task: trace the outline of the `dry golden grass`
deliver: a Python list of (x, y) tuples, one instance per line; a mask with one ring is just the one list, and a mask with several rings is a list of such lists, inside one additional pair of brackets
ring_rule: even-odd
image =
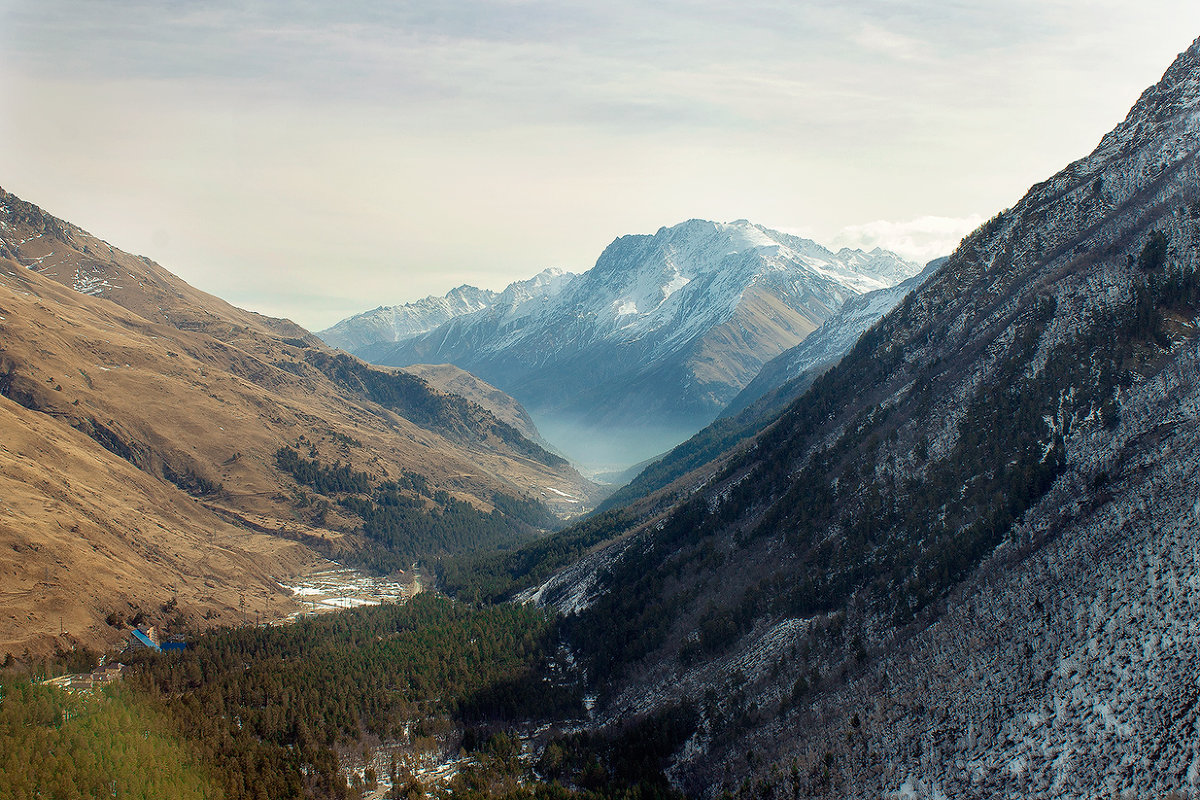
[(295, 573), (314, 560), (310, 550), (285, 539), (230, 526), (184, 493), (97, 446), (93, 440), (52, 418), (0, 398), (0, 536), (0, 653), (45, 652), (57, 642), (68, 648), (73, 641), (94, 646), (115, 643), (123, 635), (103, 621), (114, 610), (132, 616), (138, 608), (165, 622), (175, 615), (161, 610), (177, 593), (179, 609), (190, 623), (233, 620), (243, 592), (252, 608), (264, 606), (271, 595), (273, 610), (282, 612), (291, 608), (288, 597), (271, 578)]
[[(351, 521), (329, 515), (328, 530), (315, 528), (294, 508), (295, 483), (275, 468), (274, 454), (282, 445), (314, 446), (323, 461), (341, 461), (384, 478), (408, 470), (424, 474), (434, 486), (487, 510), (493, 492), (536, 495), (547, 485), (584, 497), (595, 489), (570, 468), (552, 467), (515, 451), (492, 435), (462, 436), (421, 426), (335, 382), (304, 359), (326, 347), (293, 323), (245, 312), (184, 283), (152, 262), (123, 252), (0, 191), (0, 489), (0, 653), (52, 648), (60, 623), (75, 640), (95, 646), (120, 636), (102, 621), (111, 610), (161, 610), (177, 584), (179, 609), (191, 620), (227, 619), (244, 594), (249, 607), (263, 606), (273, 593), (271, 577), (295, 574), (315, 558), (299, 541), (337, 542)], [(224, 487), (217, 496), (193, 498), (161, 477), (190, 473)], [(81, 294), (71, 286), (100, 291), (98, 298)], [(285, 612), (284, 603), (272, 600), (273, 611)]]

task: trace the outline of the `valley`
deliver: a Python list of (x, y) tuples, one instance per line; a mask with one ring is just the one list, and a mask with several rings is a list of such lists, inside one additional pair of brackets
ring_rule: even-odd
[[(808, 800), (843, 798), (1188, 798), (1200, 796), (1200, 86), (1198, 38), (1087, 155), (1060, 168), (924, 266), (881, 247), (835, 248), (763, 224), (693, 220), (613, 239), (587, 271), (548, 269), (496, 291), (472, 286), (355, 314), (319, 332), (237, 307), (3, 189), (0, 196), (0, 799), (118, 797), (301, 800)], [(102, 667), (120, 676), (101, 685), (54, 678)], [(361, 29), (333, 25), (329, 35), (360, 43)]]
[[(414, 374), (375, 369), (326, 348), (299, 326), (238, 310), (187, 285), (149, 260), (133, 257), (9, 194), (0, 195), (0, 411), (6, 420), (0, 558), (8, 611), (0, 623), (0, 653), (47, 652), (61, 646), (113, 644), (123, 635), (103, 622), (114, 611), (151, 614), (167, 623), (162, 607), (178, 596), (182, 627), (234, 620), (243, 596), (255, 598), (253, 611), (288, 613), (286, 600), (268, 577), (299, 573), (318, 558), (337, 558), (388, 571), (410, 567), (416, 551), (388, 552), (378, 542), (399, 520), (454, 513), (454, 521), (421, 555), (457, 551), (468, 541), (529, 539), (559, 524), (540, 501), (544, 495), (568, 517), (588, 506), (596, 488), (567, 465), (475, 401), (444, 392)], [(311, 482), (333, 476), (325, 491), (347, 476), (362, 490), (386, 485), (391, 517), (377, 512), (373, 527)], [(476, 395), (521, 426), (516, 407)], [(279, 452), (295, 453), (291, 474), (281, 467)]]
[(741, 220), (725, 224), (693, 219), (648, 235), (621, 236), (607, 247), (591, 269), (577, 275), (550, 269), (488, 297), (482, 308), (460, 302), (465, 292), (482, 299), (480, 291), (467, 286), (405, 306), (382, 307), (340, 322), (319, 335), (373, 363), (399, 366), (446, 361), (483, 378), (518, 399), (531, 413), (546, 436), (588, 473), (618, 472), (644, 460), (658, 457), (712, 421), (771, 358), (801, 342), (852, 297), (893, 286), (920, 272), (920, 266), (884, 250), (832, 252), (814, 242)]

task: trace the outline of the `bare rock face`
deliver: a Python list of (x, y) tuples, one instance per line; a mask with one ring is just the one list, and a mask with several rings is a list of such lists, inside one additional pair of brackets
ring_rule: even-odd
[(561, 573), (537, 596), (574, 602), (568, 629), (600, 690), (599, 720), (614, 723), (635, 709), (691, 708), (698, 721), (671, 772), (682, 787), (706, 795), (725, 789), (758, 797), (1064, 797), (1193, 795), (1200, 790), (1200, 666), (1194, 608), (1200, 543), (1200, 329), (1200, 40), (1196, 41), (1089, 156), (1070, 165), (968, 237), (942, 268), (892, 310), (747, 449), (676, 484), (668, 508), (650, 498), (623, 514), (634, 521), (588, 557), (595, 568)]

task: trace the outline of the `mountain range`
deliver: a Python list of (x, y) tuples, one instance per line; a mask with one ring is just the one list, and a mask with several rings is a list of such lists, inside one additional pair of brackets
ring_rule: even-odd
[(398, 366), (448, 362), (471, 372), (515, 397), (530, 411), (547, 437), (584, 463), (628, 465), (658, 454), (705, 426), (749, 383), (766, 361), (800, 342), (851, 297), (898, 283), (921, 269), (888, 251), (827, 250), (811, 241), (740, 220), (729, 224), (693, 220), (647, 235), (622, 236), (608, 246), (591, 269), (578, 276), (550, 270), (488, 299), (488, 307), (460, 314), (421, 334), (404, 333), (424, 325), (428, 308), (442, 308), (465, 289), (407, 306), (386, 308), (360, 315), (319, 334), (332, 344), (359, 342), (371, 330), (384, 330), (379, 342), (350, 349), (373, 363)]
[(405, 340), (434, 329), (452, 319), (487, 309), (498, 303), (511, 306), (537, 298), (549, 299), (574, 275), (550, 268), (528, 280), (512, 283), (502, 293), (466, 285), (455, 288), (442, 297), (431, 296), (412, 303), (378, 308), (352, 316), (319, 333), (320, 337), (330, 345), (353, 353), (370, 352), (375, 348), (384, 348), (387, 344)]
[[(0, 190), (0, 650), (64, 651), (115, 642), (128, 614), (193, 629), (236, 620), (243, 601), (258, 612), (293, 608), (278, 579), (331, 556), (370, 569), (435, 571), (442, 597), (316, 624), (226, 632), (226, 645), (188, 663), (150, 656), (128, 685), (164, 710), (215, 709), (211, 719), (175, 718), (246, 797), (270, 779), (293, 796), (368, 792), (368, 752), (397, 743), (449, 751), (461, 796), (754, 798), (1191, 797), (1200, 792), (1200, 332), (1200, 38), (1091, 153), (1039, 183), (924, 270), (884, 251), (839, 251), (749, 223), (691, 222), (615, 241), (583, 275), (548, 271), (496, 294), (461, 287), (445, 297), (353, 317), (323, 335), (389, 366), (372, 366), (289, 323), (240, 310)], [(598, 512), (561, 526), (599, 498), (597, 488), (539, 442), (543, 430), (617, 431), (648, 448), (703, 426)], [(11, 728), (49, 730), (69, 721), (56, 711)], [(446, 681), (497, 667), (497, 682)], [(414, 773), (392, 787), (415, 796), (425, 790)], [(323, 708), (299, 721), (275, 712)]]
[(630, 504), (541, 542), (450, 576), (476, 595), (511, 593), (565, 613), (564, 633), (595, 691), (594, 725), (618, 727), (633, 716), (650, 715), (684, 727), (667, 772), (688, 794), (748, 797), (1189, 796), (1200, 790), (1196, 626), (1200, 402), (1200, 40), (1196, 41), (1091, 153), (1040, 184), (980, 228), (751, 441)]

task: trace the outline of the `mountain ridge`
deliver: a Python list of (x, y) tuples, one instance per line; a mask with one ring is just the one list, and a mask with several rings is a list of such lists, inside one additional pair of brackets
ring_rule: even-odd
[(374, 346), (403, 340), (427, 332), (454, 318), (485, 310), (503, 299), (508, 299), (521, 292), (552, 292), (574, 276), (556, 268), (548, 268), (529, 279), (515, 282), (498, 292), (464, 284), (449, 291), (443, 296), (431, 295), (413, 302), (392, 306), (381, 306), (352, 316), (315, 334), (329, 345), (357, 354)]
[(886, 251), (833, 253), (815, 243), (743, 221), (728, 223), (691, 220), (650, 234), (621, 235), (605, 248), (592, 269), (573, 277), (546, 301), (532, 304), (524, 298), (501, 299), (488, 309), (455, 318), (430, 331), (401, 342), (373, 345), (358, 352), (373, 362), (398, 366), (435, 361), (453, 363), (508, 392), (527, 407), (551, 442), (621, 437), (632, 462), (651, 456), (710, 421), (768, 358), (803, 339), (850, 296), (884, 285), (899, 274), (915, 274), (919, 268)]
[(644, 467), (598, 507), (599, 511), (622, 506), (667, 487), (692, 470), (718, 458), (727, 458), (736, 447), (745, 446), (790, 403), (800, 396), (823, 371), (834, 365), (875, 322), (924, 281), (946, 261), (942, 258), (930, 262), (922, 272), (894, 286), (875, 290), (848, 299), (839, 310), (799, 344), (768, 361), (751, 382), (725, 406), (718, 418), (686, 441)]

